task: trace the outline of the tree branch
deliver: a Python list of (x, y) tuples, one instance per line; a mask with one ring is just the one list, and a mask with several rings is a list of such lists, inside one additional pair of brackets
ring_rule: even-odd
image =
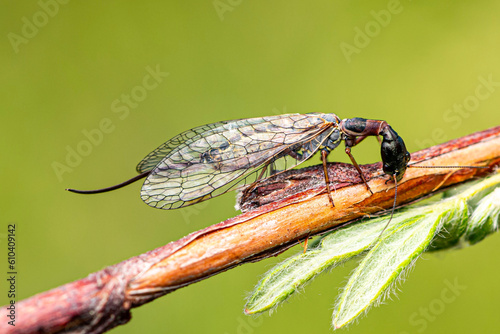
[[(179, 288), (201, 280), (241, 264), (258, 260), (280, 253), (309, 236), (325, 232), (345, 223), (391, 208), (394, 197), (394, 184), (381, 171), (381, 163), (361, 166), (374, 195), (367, 191), (352, 165), (335, 163), (329, 165), (329, 171), (335, 204), (333, 209), (326, 194), (322, 167), (317, 166), (281, 173), (252, 188), (247, 188), (240, 197), (240, 207), (244, 213), (220, 223), (195, 232), (177, 241), (94, 273), (85, 278), (37, 295), (16, 304), (17, 316), (15, 327), (7, 325), (5, 321), (0, 323), (0, 331), (4, 333), (51, 333), (70, 332), (101, 333), (130, 321), (130, 309), (142, 305)], [(411, 164), (431, 166), (446, 165), (458, 165), (489, 166), (487, 169), (462, 168), (458, 169), (427, 169), (409, 168), (398, 186), (398, 205), (403, 205), (428, 196), (448, 187), (490, 173), (500, 162), (500, 126), (413, 153)], [(0, 317), (4, 319), (9, 315), (5, 305), (0, 312)]]

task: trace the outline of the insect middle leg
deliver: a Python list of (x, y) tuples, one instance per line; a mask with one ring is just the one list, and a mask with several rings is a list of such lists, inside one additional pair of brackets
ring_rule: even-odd
[(333, 199), (331, 193), (330, 184), (327, 167), (327, 159), (326, 159), (329, 152), (327, 150), (323, 149), (321, 151), (321, 158), (322, 160), (324, 173), (326, 186), (327, 191), (330, 202), (331, 203), (333, 207), (335, 207)]
[[(321, 161), (322, 159), (326, 187), (330, 203), (332, 204), (332, 207), (335, 207), (333, 199), (331, 193), (330, 184), (327, 167), (327, 159), (326, 159), (329, 153), (329, 151), (325, 149), (322, 149), (321, 152)], [(290, 151), (286, 153), (291, 156), (293, 158), (299, 161), (300, 160), (304, 160), (304, 155), (300, 153), (296, 150), (290, 150)]]

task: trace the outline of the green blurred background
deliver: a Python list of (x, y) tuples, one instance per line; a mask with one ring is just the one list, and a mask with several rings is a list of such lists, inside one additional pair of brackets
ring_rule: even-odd
[[(342, 118), (361, 117), (387, 120), (405, 140), (410, 152), (500, 124), (500, 86), (486, 87), (480, 81), (500, 82), (500, 3), (496, 1), (314, 1), (247, 1), (243, 0), (143, 2), (126, 1), (72, 2), (47, 9), (53, 16), (46, 15), (38, 1), (3, 1), (0, 15), (1, 43), (1, 194), (0, 207), (4, 240), (7, 223), (17, 223), (19, 295), (22, 299), (86, 276), (90, 273), (173, 241), (191, 232), (236, 215), (233, 193), (184, 210), (164, 211), (147, 207), (139, 198), (140, 183), (103, 195), (81, 196), (63, 191), (67, 187), (90, 189), (112, 185), (135, 175), (135, 165), (151, 150), (179, 132), (195, 126), (221, 120), (256, 117), (283, 113), (334, 112)], [(263, 273), (286, 255), (239, 267), (175, 292), (134, 311), (131, 323), (112, 330), (116, 333), (329, 333), (333, 303), (354, 263), (321, 276), (271, 316), (247, 317), (242, 313), (245, 298)], [(500, 322), (498, 311), (500, 292), (497, 259), (500, 238), (497, 234), (474, 247), (423, 256), (393, 301), (374, 309), (350, 328), (350, 333), (390, 333), (497, 332)], [(360, 164), (380, 161), (376, 140), (370, 139), (352, 150)], [(148, 67), (168, 73), (155, 88), (143, 89)], [(442, 294), (448, 283), (458, 282), (462, 288), (453, 302), (442, 304)], [(90, 146), (85, 146), (85, 131), (95, 134), (103, 122), (110, 122), (107, 134)], [(67, 163), (68, 150), (87, 150), (86, 155)], [(331, 155), (330, 160), (348, 161), (340, 148)], [(123, 100), (124, 96), (136, 94), (128, 108)], [(0, 293), (1, 305), (7, 302), (5, 290)], [(454, 104), (468, 107), (460, 113)], [(56, 173), (54, 165), (68, 168)], [(2, 286), (6, 269), (3, 259)], [(301, 250), (294, 247), (288, 255)]]

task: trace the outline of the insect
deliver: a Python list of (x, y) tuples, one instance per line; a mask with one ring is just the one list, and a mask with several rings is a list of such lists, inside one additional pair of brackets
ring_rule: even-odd
[(184, 132), (172, 138), (147, 155), (137, 166), (138, 176), (112, 187), (87, 191), (71, 189), (66, 190), (78, 193), (88, 194), (104, 192), (120, 188), (142, 178), (147, 177), (141, 189), (141, 199), (152, 207), (164, 209), (174, 209), (198, 203), (225, 193), (239, 185), (248, 184), (254, 185), (268, 175), (275, 173), (275, 166), (283, 165), (285, 170), (292, 168), (309, 159), (316, 153), (320, 152), (324, 170), (326, 186), (330, 202), (334, 206), (331, 194), (327, 169), (327, 155), (345, 141), (345, 151), (358, 171), (368, 190), (371, 191), (359, 167), (351, 153), (351, 148), (369, 136), (382, 136), (381, 151), (384, 173), (392, 177), (395, 182), (400, 181), (406, 170), (410, 157), (403, 140), (386, 121), (357, 118), (341, 119), (333, 113), (311, 113), (307, 114), (289, 114), (274, 116), (226, 121), (200, 126)]

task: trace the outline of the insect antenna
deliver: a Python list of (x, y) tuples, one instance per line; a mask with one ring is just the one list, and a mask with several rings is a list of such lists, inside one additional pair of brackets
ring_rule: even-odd
[(66, 190), (74, 193), (85, 194), (93, 194), (106, 192), (121, 188), (137, 181), (147, 176), (152, 172), (150, 171), (146, 171), (128, 180), (116, 185), (100, 189), (92, 190), (81, 190), (73, 189), (69, 188), (64, 190)]
[[(396, 174), (393, 174), (393, 178), (395, 183), (395, 192), (393, 204), (391, 212), (391, 215), (388, 221), (378, 237), (378, 238), (374, 240), (376, 241), (380, 239), (392, 220), (394, 213), (396, 205), (397, 199), (397, 188), (398, 186), (397, 181)], [(418, 168), (469, 168), (486, 169), (491, 167), (483, 166), (417, 166), (413, 164), (412, 165), (408, 164), (407, 167)]]
[(397, 181), (396, 174), (394, 174), (393, 177), (395, 184), (395, 192), (393, 204), (390, 217), (388, 221), (382, 230), (379, 236), (378, 237), (374, 242), (379, 240), (380, 239), (392, 220), (394, 213), (396, 205), (397, 199), (397, 188), (398, 184)]
[(458, 165), (452, 166), (420, 166), (412, 164), (413, 165), (407, 165), (408, 168), (469, 168), (486, 169), (491, 167), (485, 166), (456, 166)]

